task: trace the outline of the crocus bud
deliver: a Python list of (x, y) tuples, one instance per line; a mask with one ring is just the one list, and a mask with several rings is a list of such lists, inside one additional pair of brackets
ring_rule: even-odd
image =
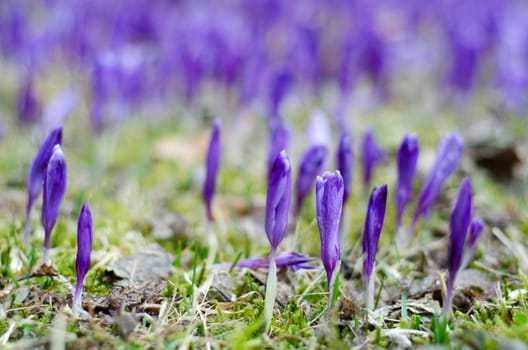
[(449, 312), (453, 294), (452, 294), (456, 276), (461, 266), (464, 247), (472, 213), (472, 192), (470, 179), (466, 177), (462, 181), (458, 190), (457, 196), (451, 216), (450, 221), (450, 231), (448, 253), (448, 270), (447, 293), (444, 300), (443, 310), (442, 314), (446, 317)]
[(60, 145), (62, 141), (62, 126), (51, 131), (40, 147), (33, 161), (27, 177), (27, 191), (28, 195), (27, 199), (26, 216), (26, 222), (24, 234), (24, 240), (26, 244), (29, 242), (30, 218), (31, 210), (34, 202), (42, 190), (44, 178), (49, 160), (52, 154), (55, 145)]
[(280, 152), (288, 149), (289, 137), (290, 132), (289, 132), (288, 128), (281, 123), (279, 123), (272, 127), (270, 138), (270, 148), (268, 158), (268, 178), (272, 168), (275, 160)]
[(363, 137), (362, 148), (363, 172), (363, 181), (366, 189), (370, 188), (370, 183), (375, 169), (386, 157), (385, 153), (377, 143), (374, 136), (372, 129), (368, 128), (365, 132)]
[(317, 176), (316, 185), (316, 214), (320, 234), (321, 248), (321, 258), (326, 272), (329, 292), (329, 305), (331, 304), (333, 292), (333, 287), (338, 269), (339, 262), (341, 257), (340, 249), (339, 226), (343, 204), (344, 182), (340, 173), (337, 169), (334, 173), (325, 172), (322, 177)]
[(444, 183), (447, 179), (455, 170), (461, 158), (464, 146), (462, 138), (457, 132), (452, 132), (443, 137), (438, 146), (435, 162), (423, 186), (419, 196), (418, 202), (409, 231), (408, 229), (407, 240), (408, 242), (417, 222), (420, 217), (429, 215), (436, 200), (442, 188)]
[(60, 145), (55, 145), (52, 155), (48, 163), (46, 173), (44, 179), (44, 184), (42, 214), (42, 223), (45, 231), (44, 250), (44, 255), (43, 260), (44, 264), (48, 265), (48, 251), (50, 243), (51, 234), (58, 216), (60, 206), (64, 198), (66, 192), (67, 172), (65, 158)]
[(467, 244), (460, 270), (463, 270), (468, 264), (473, 254), (476, 242), (482, 233), (484, 228), (484, 221), (480, 218), (473, 218), (470, 224), (469, 231), (469, 236), (467, 240)]
[(38, 100), (34, 90), (33, 83), (31, 78), (26, 78), (21, 87), (18, 93), (17, 100), (17, 106), (18, 120), (25, 123), (31, 123), (37, 121), (40, 115), (42, 108), (40, 101)]
[(273, 251), (276, 250), (283, 238), (287, 228), (288, 216), (291, 199), (292, 186), (291, 181), (291, 166), (286, 151), (282, 150), (276, 158), (270, 173), (267, 194), (265, 222), (265, 230)]
[(310, 147), (303, 156), (301, 160), (297, 177), (296, 188), (296, 201), (295, 214), (298, 215), (300, 211), (302, 204), (312, 187), (317, 175), (321, 173), (328, 150), (326, 146), (322, 145), (315, 145)]
[(307, 124), (306, 135), (310, 145), (323, 145), (330, 149), (331, 145), (331, 132), (326, 116), (322, 111), (316, 110), (311, 114)]
[(203, 188), (203, 198), (205, 203), (207, 219), (211, 222), (213, 220), (212, 209), (211, 211), (212, 200), (215, 190), (216, 179), (220, 165), (221, 157), (221, 141), (220, 137), (221, 129), (221, 124), (219, 119), (216, 119), (213, 124), (213, 129), (207, 154), (206, 163), (206, 176)]
[(85, 203), (84, 203), (81, 210), (78, 221), (77, 242), (77, 249), (76, 266), (77, 280), (73, 304), (73, 313), (76, 315), (82, 308), (82, 289), (85, 277), (90, 265), (90, 259), (92, 248), (92, 237), (93, 233), (92, 218), (91, 212), (89, 206)]
[(416, 135), (405, 135), (405, 136), (398, 150), (397, 157), (397, 162), (398, 178), (395, 191), (394, 192), (394, 198), (396, 209), (396, 232), (398, 232), (405, 209), (412, 196), (412, 185), (416, 170), (418, 156), (419, 154), (419, 145)]
[(353, 170), (354, 156), (351, 136), (347, 132), (343, 132), (340, 137), (336, 157), (336, 169), (339, 170), (342, 176), (344, 185), (343, 204), (346, 203), (351, 193), (351, 189), (353, 176)]
[(368, 206), (363, 233), (363, 272), (366, 290), (366, 305), (368, 309), (372, 309), (374, 305), (374, 285), (372, 277), (375, 267), (375, 258), (379, 240), (383, 225), (385, 214), (387, 194), (387, 185), (384, 185), (379, 188), (376, 187), (372, 190)]

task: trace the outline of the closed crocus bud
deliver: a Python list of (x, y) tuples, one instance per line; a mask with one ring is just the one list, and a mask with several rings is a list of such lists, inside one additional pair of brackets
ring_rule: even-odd
[(343, 200), (343, 204), (346, 203), (351, 193), (351, 189), (353, 176), (353, 170), (354, 156), (351, 136), (347, 132), (343, 132), (340, 137), (336, 157), (336, 169), (339, 170), (343, 179), (344, 189)]
[(45, 231), (44, 250), (43, 263), (47, 265), (48, 263), (48, 251), (50, 243), (51, 234), (56, 222), (58, 215), (60, 206), (64, 198), (66, 192), (67, 176), (66, 161), (60, 145), (55, 145), (52, 155), (48, 163), (44, 180), (44, 184), (42, 214), (42, 223)]
[(40, 147), (33, 161), (27, 177), (27, 191), (28, 195), (27, 199), (26, 216), (26, 222), (24, 234), (24, 241), (27, 245), (29, 242), (29, 233), (31, 224), (30, 219), (31, 210), (34, 202), (42, 191), (44, 178), (49, 160), (52, 155), (55, 145), (60, 145), (62, 141), (62, 127), (59, 127), (51, 131)]
[(451, 307), (453, 289), (456, 277), (461, 265), (464, 251), (464, 247), (472, 213), (472, 192), (470, 178), (464, 178), (462, 181), (458, 190), (457, 196), (451, 216), (450, 221), (450, 230), (447, 263), (448, 261), (448, 271), (447, 292), (444, 301), (442, 316), (447, 316)]
[(212, 222), (213, 216), (211, 208), (213, 195), (214, 195), (217, 175), (219, 170), (221, 159), (221, 124), (219, 119), (216, 119), (213, 124), (213, 129), (207, 154), (206, 163), (206, 176), (203, 188), (203, 198), (205, 203), (207, 219)]
[(269, 261), (269, 268), (266, 289), (264, 312), (264, 316), (266, 324), (266, 332), (270, 327), (277, 290), (276, 261), (277, 248), (283, 238), (286, 231), (288, 220), (288, 216), (291, 199), (292, 186), (291, 177), (291, 168), (286, 151), (282, 150), (274, 161), (269, 178), (267, 194), (265, 220), (265, 230), (271, 246)]
[(363, 172), (363, 181), (366, 189), (370, 188), (370, 183), (375, 169), (385, 158), (385, 153), (377, 143), (374, 136), (372, 129), (368, 128), (365, 132), (363, 137), (362, 148)]
[(375, 259), (379, 240), (383, 225), (385, 214), (387, 194), (387, 185), (384, 185), (379, 188), (376, 187), (372, 190), (368, 206), (363, 233), (363, 272), (366, 290), (366, 305), (368, 309), (372, 309), (374, 306), (374, 282), (372, 278), (375, 267)]
[(482, 233), (485, 225), (483, 220), (480, 218), (473, 218), (470, 224), (469, 231), (469, 236), (467, 240), (467, 244), (460, 270), (462, 270), (468, 265), (471, 258), (473, 254), (476, 242)]
[(418, 156), (419, 154), (419, 145), (416, 135), (406, 135), (403, 140), (398, 150), (397, 157), (397, 164), (398, 178), (394, 194), (394, 198), (396, 209), (396, 232), (398, 232), (405, 209), (412, 196), (412, 185), (416, 170)]
[(290, 132), (289, 132), (288, 128), (281, 123), (279, 123), (272, 127), (270, 138), (270, 148), (268, 158), (268, 178), (269, 176), (275, 160), (279, 154), (283, 150), (287, 150), (289, 142), (289, 136)]
[(77, 249), (76, 266), (77, 280), (73, 303), (73, 312), (76, 316), (82, 308), (82, 289), (85, 277), (90, 266), (92, 246), (92, 238), (93, 234), (92, 217), (90, 209), (88, 205), (84, 202), (79, 216), (77, 236)]
[(310, 191), (315, 181), (317, 175), (321, 173), (328, 151), (327, 147), (323, 145), (315, 145), (310, 147), (303, 156), (301, 160), (297, 177), (296, 188), (296, 192), (295, 215), (298, 215), (302, 206), (303, 201)]
[(30, 77), (26, 79), (19, 90), (17, 100), (17, 104), (18, 120), (25, 123), (31, 123), (37, 121), (40, 115), (42, 108), (40, 101), (38, 100), (33, 87), (33, 83)]
[(321, 248), (321, 258), (326, 272), (329, 292), (329, 306), (332, 302), (335, 279), (339, 270), (338, 266), (341, 257), (339, 233), (340, 221), (343, 204), (344, 182), (339, 170), (333, 173), (325, 172), (322, 177), (317, 176), (316, 185), (316, 214), (320, 234)]
[(426, 216), (430, 215), (433, 206), (446, 180), (455, 170), (461, 158), (464, 146), (462, 137), (457, 132), (452, 132), (443, 137), (438, 146), (434, 164), (423, 186), (419, 196), (418, 202), (411, 225), (408, 230), (407, 241), (408, 242), (418, 220), (422, 216)]

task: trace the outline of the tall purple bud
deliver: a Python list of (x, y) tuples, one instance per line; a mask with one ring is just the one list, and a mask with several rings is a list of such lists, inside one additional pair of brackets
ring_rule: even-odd
[(442, 138), (438, 146), (435, 162), (424, 184), (420, 193), (417, 206), (413, 218), (412, 222), (407, 234), (407, 242), (409, 241), (418, 220), (421, 216), (429, 216), (433, 206), (446, 180), (455, 170), (461, 158), (464, 146), (462, 137), (457, 132), (451, 132)]
[(31, 78), (26, 78), (21, 87), (18, 93), (17, 100), (17, 112), (19, 121), (25, 123), (31, 123), (37, 121), (40, 115), (42, 108), (40, 101), (38, 100), (33, 87), (33, 83)]
[(341, 256), (340, 249), (340, 240), (339, 235), (340, 221), (343, 204), (344, 182), (340, 173), (337, 169), (334, 173), (325, 172), (322, 177), (317, 176), (316, 185), (316, 214), (320, 234), (321, 248), (321, 258), (326, 272), (329, 292), (329, 305), (332, 305), (332, 300), (336, 275), (339, 270), (339, 264)]
[(378, 188), (376, 187), (372, 190), (368, 206), (363, 233), (363, 273), (366, 290), (366, 305), (368, 309), (372, 309), (374, 306), (374, 282), (372, 278), (375, 268), (375, 259), (379, 240), (383, 225), (385, 214), (387, 194), (387, 186), (386, 184)]
[(416, 135), (412, 134), (405, 136), (397, 152), (397, 164), (398, 178), (394, 194), (394, 198), (396, 209), (396, 233), (397, 235), (405, 209), (412, 196), (412, 185), (416, 170), (419, 151), (419, 144)]
[(450, 220), (450, 231), (448, 253), (448, 270), (447, 293), (444, 300), (442, 314), (445, 318), (450, 311), (453, 294), (453, 289), (457, 274), (461, 266), (464, 250), (464, 246), (471, 218), (472, 210), (472, 190), (470, 180), (466, 177), (461, 182)]
[(92, 217), (88, 204), (84, 203), (81, 210), (78, 221), (77, 244), (76, 270), (77, 276), (76, 288), (73, 301), (73, 307), (72, 307), (74, 315), (77, 315), (82, 308), (82, 289), (85, 277), (90, 266), (92, 246), (92, 238), (93, 234)]
[(463, 259), (460, 270), (462, 270), (468, 265), (471, 258), (473, 254), (476, 242), (482, 233), (485, 225), (483, 220), (480, 218), (473, 218), (470, 224), (469, 231), (469, 236), (467, 240), (467, 244)]
[(296, 192), (295, 215), (297, 216), (300, 212), (304, 200), (310, 191), (315, 181), (317, 175), (321, 173), (328, 151), (327, 147), (323, 145), (314, 145), (305, 152), (301, 160), (297, 177), (296, 188)]
[(48, 265), (48, 253), (50, 242), (51, 234), (56, 222), (58, 215), (60, 206), (64, 198), (66, 192), (67, 176), (67, 171), (65, 158), (60, 145), (55, 145), (52, 155), (48, 163), (44, 180), (44, 184), (42, 214), (42, 222), (45, 233), (44, 248), (43, 263)]
[(207, 154), (206, 163), (206, 176), (203, 188), (203, 197), (206, 209), (206, 214), (209, 221), (213, 221), (213, 216), (211, 208), (213, 196), (215, 191), (216, 180), (220, 165), (221, 159), (221, 124), (219, 119), (215, 119), (213, 125), (213, 129)]
[(363, 181), (366, 189), (370, 188), (370, 183), (376, 167), (384, 160), (386, 156), (385, 152), (378, 144), (375, 139), (372, 129), (368, 128), (365, 132), (363, 137), (362, 146), (363, 173)]
[(336, 169), (339, 170), (342, 176), (344, 185), (343, 204), (344, 206), (347, 201), (351, 193), (351, 189), (353, 176), (354, 155), (351, 136), (347, 132), (343, 132), (340, 137), (336, 157)]
[(31, 225), (31, 210), (34, 202), (42, 191), (44, 178), (46, 173), (47, 166), (54, 149), (55, 145), (60, 145), (62, 141), (62, 127), (59, 127), (51, 131), (40, 147), (33, 161), (27, 177), (27, 192), (26, 223), (24, 233), (24, 241), (26, 245), (29, 243), (29, 233)]
[(272, 127), (270, 138), (270, 146), (268, 158), (268, 178), (271, 173), (272, 168), (276, 158), (282, 150), (288, 150), (289, 138), (290, 133), (288, 128), (281, 123), (279, 123)]
[(284, 236), (286, 231), (292, 192), (291, 167), (286, 151), (282, 150), (276, 158), (270, 173), (267, 194), (265, 220), (265, 229), (271, 248), (269, 262), (269, 268), (267, 281), (264, 312), (266, 323), (266, 331), (269, 329), (271, 322), (276, 295), (277, 286), (276, 267), (276, 258), (277, 248)]

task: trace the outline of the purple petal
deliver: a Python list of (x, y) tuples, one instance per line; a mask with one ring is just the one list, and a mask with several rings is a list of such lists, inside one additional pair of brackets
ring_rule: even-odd
[(270, 149), (268, 159), (268, 176), (269, 176), (275, 160), (279, 154), (283, 150), (288, 150), (289, 136), (290, 133), (288, 128), (281, 123), (274, 126), (271, 131), (270, 144)]
[(17, 100), (17, 109), (18, 117), (19, 121), (26, 123), (31, 123), (37, 121), (40, 116), (42, 106), (35, 93), (32, 80), (27, 78), (22, 85), (18, 93)]
[(322, 177), (317, 176), (316, 185), (316, 214), (320, 234), (321, 248), (321, 259), (325, 268), (329, 285), (337, 264), (341, 257), (340, 251), (339, 226), (342, 211), (344, 186), (343, 179), (338, 170), (333, 173), (325, 172)]
[(265, 222), (265, 230), (273, 250), (276, 250), (283, 238), (287, 228), (288, 216), (291, 199), (292, 186), (291, 181), (291, 168), (286, 151), (282, 150), (276, 158), (270, 173), (267, 194)]
[[(293, 270), (304, 269), (312, 269), (317, 268), (313, 265), (309, 264), (309, 262), (314, 260), (312, 257), (295, 252), (284, 252), (279, 254), (276, 258), (276, 265), (278, 268), (285, 267), (289, 267)], [(245, 259), (239, 260), (236, 265), (236, 267), (241, 268), (248, 268), (252, 269), (263, 268), (269, 268), (269, 257), (253, 257)], [(209, 266), (212, 268), (228, 268), (232, 266), (231, 262)]]
[(406, 135), (403, 140), (398, 150), (397, 157), (398, 179), (394, 194), (394, 198), (396, 207), (396, 227), (399, 228), (401, 224), (401, 220), (406, 207), (412, 196), (412, 185), (416, 170), (418, 156), (419, 154), (419, 145), (416, 135)]
[(203, 188), (203, 196), (206, 208), (207, 219), (212, 222), (213, 218), (211, 208), (212, 200), (215, 190), (216, 180), (220, 165), (221, 157), (221, 141), (220, 137), (221, 129), (221, 124), (219, 119), (216, 119), (213, 124), (213, 129), (207, 154), (206, 163), (206, 176)]
[(77, 244), (76, 271), (77, 275), (76, 296), (81, 293), (84, 279), (87, 272), (90, 266), (90, 259), (92, 248), (92, 236), (93, 234), (92, 217), (90, 209), (88, 205), (84, 203), (81, 210), (78, 221)]
[(374, 136), (372, 129), (369, 128), (365, 131), (363, 139), (362, 148), (363, 172), (363, 179), (365, 187), (369, 188), (370, 184), (375, 168), (385, 159), (386, 155), (385, 153), (377, 143)]
[(374, 266), (377, 249), (379, 240), (383, 225), (385, 214), (387, 194), (387, 186), (386, 184), (378, 188), (376, 187), (372, 190), (368, 206), (363, 233), (363, 254), (364, 258), (363, 265), (363, 270), (366, 281), (370, 280)]
[(301, 159), (297, 180), (296, 185), (296, 214), (298, 214), (305, 198), (308, 194), (312, 187), (317, 175), (321, 173), (328, 150), (326, 146), (322, 145), (315, 145), (308, 149)]
[(482, 233), (485, 225), (483, 220), (480, 218), (473, 218), (470, 224), (469, 233), (468, 246), (468, 250), (473, 250), (474, 247), (476, 242)]
[(45, 241), (44, 243), (45, 249), (49, 248), (51, 233), (56, 222), (58, 215), (60, 206), (64, 198), (66, 192), (67, 172), (65, 159), (60, 145), (55, 145), (53, 152), (48, 164), (44, 181), (44, 188), (42, 212), (42, 222), (45, 232)]

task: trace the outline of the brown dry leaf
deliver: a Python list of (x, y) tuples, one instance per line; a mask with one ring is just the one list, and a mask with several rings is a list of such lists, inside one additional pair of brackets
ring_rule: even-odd
[(225, 302), (231, 302), (235, 300), (236, 296), (234, 293), (236, 287), (233, 279), (228, 273), (219, 271), (213, 275), (211, 286), (208, 292), (208, 300), (219, 300)]
[(360, 315), (362, 313), (362, 309), (358, 303), (353, 299), (347, 297), (343, 295), (340, 299), (339, 302), (339, 319), (344, 320), (354, 320), (354, 319), (356, 315)]
[(169, 161), (174, 161), (179, 163), (190, 164), (196, 163), (196, 159), (204, 159), (210, 136), (210, 130), (203, 129), (193, 134), (179, 134), (168, 136), (157, 141), (154, 146), (154, 158), (158, 160)]
[(172, 256), (165, 251), (159, 244), (155, 243), (146, 247), (141, 251), (131, 255), (111, 265), (106, 268), (106, 273), (113, 277), (126, 280), (131, 283), (136, 282), (142, 282), (159, 281), (170, 276), (175, 270), (172, 264)]

